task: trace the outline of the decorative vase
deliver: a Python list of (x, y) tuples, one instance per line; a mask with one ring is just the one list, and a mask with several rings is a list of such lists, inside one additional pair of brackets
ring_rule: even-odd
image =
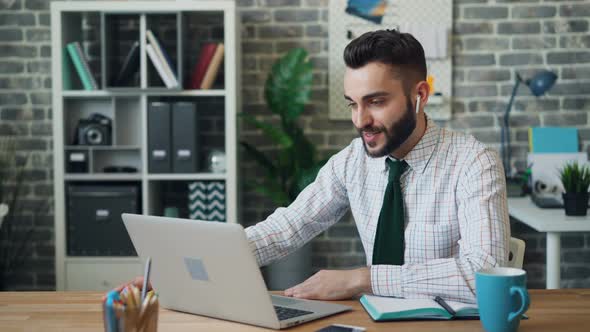
[(564, 203), (565, 214), (569, 216), (586, 216), (588, 207), (589, 194), (588, 192), (580, 193), (573, 193), (563, 193), (562, 195)]
[(263, 273), (267, 286), (268, 290), (284, 290), (300, 283), (304, 281), (312, 275), (312, 265), (311, 261), (312, 251), (312, 245), (309, 243), (286, 257), (263, 268)]

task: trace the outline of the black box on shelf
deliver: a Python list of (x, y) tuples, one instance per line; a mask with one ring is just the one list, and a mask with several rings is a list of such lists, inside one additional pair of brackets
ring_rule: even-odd
[(67, 150), (65, 153), (65, 157), (66, 173), (89, 173), (89, 152), (86, 150)]
[(141, 192), (139, 183), (71, 183), (67, 184), (67, 253), (71, 256), (132, 256), (137, 255), (121, 218), (121, 213), (141, 213)]
[(198, 140), (199, 136), (197, 118), (197, 112), (195, 103), (189, 102), (176, 102), (172, 104), (172, 146), (173, 156), (172, 160), (173, 170), (176, 173), (193, 173), (198, 171), (198, 163), (199, 159), (197, 153), (199, 146)]
[(171, 115), (170, 104), (165, 102), (150, 102), (148, 109), (148, 153), (149, 173), (169, 173), (172, 171), (171, 152)]

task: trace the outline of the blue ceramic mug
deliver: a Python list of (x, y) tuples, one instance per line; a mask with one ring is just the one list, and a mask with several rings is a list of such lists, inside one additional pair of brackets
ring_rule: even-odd
[(518, 330), (521, 317), (527, 310), (530, 302), (526, 286), (526, 271), (521, 269), (504, 267), (498, 267), (483, 270), (476, 272), (475, 278), (477, 303), (479, 308), (480, 318), (484, 328), (488, 332), (514, 332)]

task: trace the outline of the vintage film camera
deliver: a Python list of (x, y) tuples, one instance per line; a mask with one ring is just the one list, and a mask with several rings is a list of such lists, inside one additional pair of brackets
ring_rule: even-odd
[(112, 120), (107, 116), (97, 113), (93, 113), (87, 118), (79, 120), (76, 131), (73, 144), (76, 145), (112, 145)]

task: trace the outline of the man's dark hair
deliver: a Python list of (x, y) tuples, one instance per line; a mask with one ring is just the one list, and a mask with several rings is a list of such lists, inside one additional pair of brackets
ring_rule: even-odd
[(351, 41), (346, 47), (343, 55), (345, 63), (349, 68), (356, 69), (362, 67), (371, 62), (378, 62), (392, 66), (400, 72), (394, 70), (394, 77), (401, 79), (406, 93), (409, 94), (409, 90), (412, 84), (426, 79), (426, 64), (424, 50), (420, 43), (410, 34), (388, 29), (389, 30), (379, 30), (365, 33)]

